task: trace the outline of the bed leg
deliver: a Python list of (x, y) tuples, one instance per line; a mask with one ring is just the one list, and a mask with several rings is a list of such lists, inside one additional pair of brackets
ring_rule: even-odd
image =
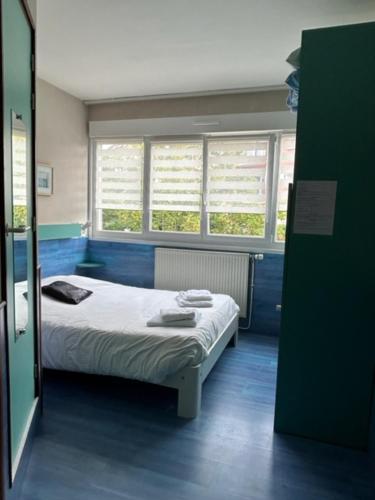
[(236, 330), (229, 342), (228, 345), (231, 347), (237, 347), (238, 341), (238, 330)]
[(198, 416), (200, 411), (202, 386), (199, 368), (192, 368), (184, 377), (178, 390), (178, 416), (184, 418), (194, 418)]

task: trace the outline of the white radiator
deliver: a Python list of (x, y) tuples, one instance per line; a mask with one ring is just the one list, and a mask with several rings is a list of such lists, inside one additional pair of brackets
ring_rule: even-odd
[(231, 296), (240, 307), (240, 316), (245, 318), (247, 313), (248, 295), (249, 261), (250, 255), (245, 253), (217, 252), (179, 249), (155, 248), (155, 288), (168, 290), (207, 289), (214, 293), (223, 293)]

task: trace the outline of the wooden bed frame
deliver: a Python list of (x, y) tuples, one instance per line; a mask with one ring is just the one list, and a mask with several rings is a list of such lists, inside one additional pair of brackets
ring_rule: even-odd
[(208, 357), (199, 365), (184, 368), (175, 374), (166, 378), (164, 382), (158, 385), (178, 389), (178, 416), (185, 418), (194, 418), (198, 416), (200, 411), (202, 387), (203, 383), (229, 342), (232, 342), (232, 346), (236, 347), (238, 339), (238, 325), (239, 317), (237, 312), (227, 324), (223, 331), (216, 340), (209, 350)]

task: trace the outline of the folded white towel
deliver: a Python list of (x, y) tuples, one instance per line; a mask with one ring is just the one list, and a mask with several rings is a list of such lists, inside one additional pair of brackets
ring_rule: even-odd
[(200, 313), (196, 313), (194, 319), (189, 320), (185, 320), (169, 321), (167, 322), (163, 321), (160, 314), (156, 315), (147, 321), (147, 327), (172, 327), (177, 328), (196, 327), (199, 320), (201, 316)]
[(205, 308), (212, 307), (213, 305), (213, 301), (194, 301), (194, 302), (186, 300), (179, 295), (177, 297), (176, 295), (176, 300), (180, 307), (188, 307), (201, 308)]
[(185, 300), (192, 301), (190, 302), (201, 301), (211, 301), (212, 299), (212, 295), (210, 291), (206, 290), (198, 290), (190, 289), (192, 290), (188, 290), (179, 292), (179, 296), (180, 296)]
[(196, 312), (192, 309), (186, 309), (182, 310), (177, 308), (172, 308), (168, 309), (161, 309), (160, 311), (160, 315), (163, 321), (166, 322), (186, 320), (191, 320), (195, 319)]

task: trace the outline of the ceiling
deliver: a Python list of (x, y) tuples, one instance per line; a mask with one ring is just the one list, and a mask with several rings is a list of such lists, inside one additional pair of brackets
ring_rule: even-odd
[(84, 100), (96, 100), (114, 98), (252, 88), (282, 85), (290, 69), (285, 60), (289, 53), (299, 45), (302, 29), (375, 20), (375, 0), (38, 0), (37, 37), (38, 76)]

